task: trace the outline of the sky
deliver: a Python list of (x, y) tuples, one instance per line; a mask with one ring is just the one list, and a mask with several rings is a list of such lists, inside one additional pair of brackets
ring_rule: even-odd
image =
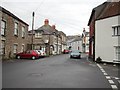
[(49, 24), (52, 25), (56, 25), (56, 29), (60, 31), (62, 31), (67, 35), (81, 35), (83, 31), (83, 27), (84, 29), (85, 27), (86, 31), (89, 31), (89, 27), (87, 25), (93, 8), (94, 8), (108, 0), (2, 0), (2, 2), (0, 4), (3, 7), (18, 17), (29, 25), (29, 30), (33, 29), (32, 28), (32, 13), (35, 12), (34, 23), (34, 29), (36, 29), (44, 25), (44, 21), (45, 19), (49, 19)]

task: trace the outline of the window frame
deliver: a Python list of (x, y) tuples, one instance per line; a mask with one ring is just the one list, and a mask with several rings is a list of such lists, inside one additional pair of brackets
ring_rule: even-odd
[[(16, 20), (14, 23), (14, 36), (18, 36), (19, 34), (19, 24)], [(16, 26), (17, 24), (17, 28)]]
[(22, 38), (25, 38), (25, 26), (22, 26)]
[(116, 26), (113, 26), (112, 28), (113, 32), (112, 30), (113, 34), (112, 36), (120, 36), (120, 25)]
[[(5, 41), (2, 40), (1, 43), (1, 54), (4, 55), (5, 55)], [(4, 43), (3, 44), (3, 42), (4, 42)]]
[[(5, 20), (1, 20), (1, 33), (2, 36), (5, 36), (6, 28), (7, 24), (6, 26), (7, 22)], [(2, 23), (4, 23), (4, 27), (2, 27), (3, 26)]]
[[(18, 44), (13, 44), (13, 53), (16, 54), (18, 50)], [(16, 49), (15, 47), (16, 45)]]

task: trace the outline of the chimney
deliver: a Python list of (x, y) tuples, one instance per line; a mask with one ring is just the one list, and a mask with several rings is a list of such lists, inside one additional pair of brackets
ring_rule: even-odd
[(53, 27), (51, 28), (56, 29), (56, 26), (54, 25), (51, 26)]
[(44, 25), (49, 25), (49, 21), (50, 20), (46, 19), (45, 18)]

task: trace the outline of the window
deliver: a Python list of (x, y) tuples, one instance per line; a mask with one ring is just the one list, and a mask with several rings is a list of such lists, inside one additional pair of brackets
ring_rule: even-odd
[(119, 47), (115, 47), (115, 56), (117, 60), (120, 60), (120, 45)]
[(18, 45), (16, 44), (14, 44), (13, 49), (13, 53), (16, 54), (17, 53), (17, 49)]
[(6, 22), (2, 20), (1, 23), (1, 35), (5, 36), (3, 35), (5, 35), (6, 23)]
[(2, 41), (1, 46), (1, 54), (4, 55), (5, 53), (5, 41)]
[(18, 24), (19, 23), (15, 22), (14, 27), (14, 35), (18, 36)]
[(25, 45), (23, 44), (21, 48), (21, 52), (24, 52), (25, 50)]
[(36, 33), (35, 34), (35, 38), (41, 38), (42, 37), (42, 33), (38, 32)]
[(114, 27), (113, 28), (113, 36), (120, 36), (120, 26), (116, 26)]
[(22, 27), (22, 38), (26, 37), (25, 36), (25, 27)]

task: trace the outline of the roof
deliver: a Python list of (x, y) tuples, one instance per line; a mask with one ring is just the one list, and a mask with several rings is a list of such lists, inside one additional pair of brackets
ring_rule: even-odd
[(28, 24), (19, 18), (9, 11), (4, 8), (0, 6), (0, 11), (2, 11), (2, 12), (7, 14), (12, 17), (23, 23), (28, 26), (30, 26)]
[(109, 3), (101, 13), (99, 17), (96, 18), (97, 20), (106, 18), (115, 16), (120, 15), (120, 1), (118, 2), (113, 2)]
[[(88, 26), (89, 26), (93, 18), (96, 19), (101, 13), (109, 2), (105, 2), (100, 5), (94, 8), (93, 9), (91, 13), (91, 14), (90, 18), (88, 22)], [(95, 17), (94, 18), (94, 16), (95, 16)]]

